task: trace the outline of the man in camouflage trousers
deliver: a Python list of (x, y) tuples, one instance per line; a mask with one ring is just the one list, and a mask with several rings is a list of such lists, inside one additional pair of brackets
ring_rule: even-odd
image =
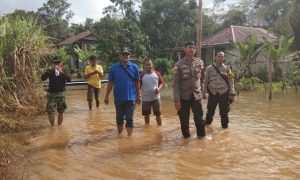
[(221, 124), (222, 128), (228, 128), (229, 119), (228, 115), (230, 103), (234, 101), (235, 92), (234, 87), (234, 76), (229, 66), (224, 65), (224, 58), (225, 54), (223, 51), (219, 51), (215, 57), (215, 64), (208, 66), (205, 72), (203, 87), (203, 99), (207, 99), (205, 94), (207, 91), (209, 95), (208, 99), (207, 108), (206, 121), (206, 125), (210, 125), (212, 122), (216, 107), (219, 103), (219, 110), (221, 118)]
[(203, 61), (199, 58), (195, 58), (194, 56), (196, 52), (196, 47), (194, 42), (187, 42), (184, 49), (185, 57), (176, 63), (174, 69), (175, 72), (174, 79), (173, 93), (174, 97), (175, 107), (179, 116), (180, 121), (181, 125), (181, 129), (183, 137), (186, 138), (190, 137), (189, 125), (189, 121), (190, 109), (192, 109), (197, 135), (199, 137), (203, 137), (206, 135), (205, 130), (205, 124), (203, 118), (203, 112), (201, 98), (202, 98), (201, 91), (201, 75), (203, 71), (204, 65)]

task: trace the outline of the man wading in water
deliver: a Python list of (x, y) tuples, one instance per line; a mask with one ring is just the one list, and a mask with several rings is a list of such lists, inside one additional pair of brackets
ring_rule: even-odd
[(44, 81), (49, 78), (49, 85), (47, 99), (48, 99), (47, 104), (46, 111), (48, 112), (48, 116), (51, 127), (54, 126), (55, 117), (54, 116), (55, 111), (55, 107), (57, 108), (58, 116), (58, 125), (61, 125), (63, 121), (63, 114), (66, 108), (67, 108), (66, 99), (66, 91), (65, 86), (66, 82), (70, 82), (71, 81), (70, 77), (63, 67), (62, 63), (60, 58), (55, 58), (51, 67), (41, 76), (41, 80)]
[(141, 100), (140, 89), (140, 81), (139, 70), (137, 65), (129, 61), (130, 53), (126, 47), (121, 50), (120, 58), (119, 62), (114, 64), (110, 67), (109, 74), (109, 80), (104, 101), (106, 105), (109, 103), (109, 95), (113, 87), (114, 93), (114, 100), (116, 112), (116, 122), (119, 134), (123, 132), (124, 117), (126, 121), (127, 136), (131, 136), (134, 125), (134, 119), (133, 119), (135, 108), (136, 103), (140, 104)]
[(90, 110), (92, 110), (92, 106), (93, 96), (94, 96), (96, 103), (96, 108), (99, 108), (99, 104), (100, 104), (99, 100), (99, 96), (101, 87), (101, 79), (103, 76), (103, 70), (102, 66), (97, 64), (96, 59), (97, 61), (97, 57), (95, 55), (91, 55), (89, 59), (89, 67), (88, 65), (85, 69), (84, 77), (89, 81), (87, 81), (88, 87), (87, 98), (89, 109)]
[(191, 136), (189, 128), (189, 123), (190, 109), (192, 109), (197, 135), (200, 138), (206, 136), (205, 129), (205, 122), (203, 119), (203, 112), (201, 98), (202, 98), (201, 89), (201, 74), (204, 68), (204, 64), (202, 60), (198, 58), (194, 57), (196, 52), (196, 47), (194, 42), (190, 41), (185, 44), (184, 53), (185, 51), (185, 57), (177, 62), (174, 67), (175, 73), (174, 78), (173, 93), (174, 97), (175, 107), (179, 116), (181, 127), (182, 134), (185, 139)]

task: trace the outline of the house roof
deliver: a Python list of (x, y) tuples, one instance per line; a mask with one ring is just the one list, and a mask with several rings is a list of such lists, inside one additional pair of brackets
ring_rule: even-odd
[(65, 40), (57, 44), (58, 45), (67, 45), (74, 44), (72, 43), (82, 40), (93, 41), (96, 39), (91, 35), (93, 34), (89, 31), (86, 31), (82, 32)]
[(264, 42), (263, 37), (265, 37), (271, 42), (274, 44), (278, 44), (278, 38), (274, 35), (270, 33), (266, 30), (261, 28), (250, 27), (240, 26), (231, 26), (219, 31), (208, 37), (203, 39), (202, 43), (202, 47), (213, 46), (222, 45), (240, 42), (243, 43), (247, 43), (250, 41), (251, 37), (255, 35), (257, 38), (257, 44), (260, 44)]

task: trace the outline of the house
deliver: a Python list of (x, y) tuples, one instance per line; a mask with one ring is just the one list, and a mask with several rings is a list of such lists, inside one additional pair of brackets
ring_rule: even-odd
[(82, 32), (63, 41), (57, 44), (57, 46), (61, 46), (72, 45), (76, 44), (80, 46), (82, 48), (88, 48), (88, 45), (94, 42), (96, 39), (90, 31), (85, 31), (83, 32)]
[[(239, 54), (239, 50), (233, 45), (238, 42), (244, 43), (248, 43), (253, 36), (257, 36), (257, 45), (265, 43), (263, 37), (274, 44), (278, 44), (278, 38), (274, 35), (270, 33), (266, 30), (261, 28), (252, 27), (238, 26), (234, 26), (232, 25), (213, 34), (208, 37), (204, 38), (202, 42), (202, 50), (201, 54), (202, 58), (206, 63), (206, 65), (212, 64), (215, 56), (215, 53), (220, 50), (234, 52), (235, 54)], [(225, 63), (230, 65), (235, 66), (239, 59), (239, 58), (234, 56), (229, 53), (225, 53)], [(266, 54), (265, 56), (263, 52), (262, 55), (258, 56), (259, 60), (263, 61), (267, 59)]]
[[(70, 46), (73, 48), (74, 48), (76, 44), (79, 48), (83, 49), (88, 50), (92, 49), (95, 44), (96, 39), (93, 34), (89, 31), (84, 31), (61, 42), (56, 45), (59, 46)], [(72, 53), (72, 58), (70, 62), (71, 62), (71, 67), (75, 67), (77, 69), (82, 68), (83, 65), (81, 61), (75, 53), (76, 52)]]

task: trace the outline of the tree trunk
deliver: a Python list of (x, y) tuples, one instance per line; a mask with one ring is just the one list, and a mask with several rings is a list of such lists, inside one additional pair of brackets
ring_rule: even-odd
[(272, 61), (273, 60), (269, 59), (269, 100), (273, 99), (272, 98)]

